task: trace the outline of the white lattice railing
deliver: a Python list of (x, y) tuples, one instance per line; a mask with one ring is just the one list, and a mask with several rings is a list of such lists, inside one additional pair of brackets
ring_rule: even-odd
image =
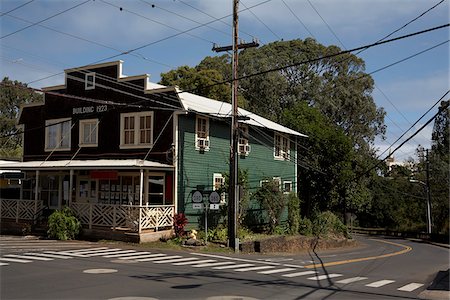
[(42, 201), (26, 200), (0, 199), (0, 217), (7, 219), (15, 219), (17, 223), (20, 220), (34, 220), (38, 218), (38, 214), (42, 212), (43, 205)]
[(83, 225), (88, 225), (90, 229), (93, 226), (103, 226), (115, 229), (119, 227), (129, 229), (135, 232), (140, 232), (146, 229), (153, 229), (157, 230), (162, 227), (170, 227), (173, 225), (174, 205), (154, 206), (112, 205), (106, 204), (72, 203), (71, 207), (80, 220)]

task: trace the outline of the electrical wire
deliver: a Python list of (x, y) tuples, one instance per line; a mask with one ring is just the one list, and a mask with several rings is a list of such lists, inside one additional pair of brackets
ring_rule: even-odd
[(248, 10), (255, 18), (256, 19), (274, 35), (278, 40), (282, 40), (282, 38), (276, 33), (265, 23), (250, 9), (246, 6), (242, 0), (240, 2), (244, 7), (244, 8), (248, 9)]
[(21, 8), (22, 7), (23, 7), (28, 4), (33, 2), (34, 1), (36, 0), (31, 0), (14, 8), (6, 12), (0, 14), (0, 18), (1, 17), (14, 11)]
[(297, 15), (285, 1), (286, 0), (282, 0), (283, 3), (288, 9), (295, 18), (305, 29), (310, 35), (311, 36), (317, 40), (313, 34), (308, 28), (301, 20)]

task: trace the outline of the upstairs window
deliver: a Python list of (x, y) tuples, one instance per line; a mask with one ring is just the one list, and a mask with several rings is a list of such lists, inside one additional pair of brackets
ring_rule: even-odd
[(274, 149), (274, 155), (275, 159), (285, 160), (289, 160), (290, 156), (290, 142), (287, 136), (276, 133), (275, 132)]
[(249, 133), (248, 134), (249, 131), (248, 126), (244, 124), (240, 124), (239, 127), (239, 134), (238, 147), (238, 151), (239, 155), (241, 155), (248, 156), (250, 152), (250, 146), (248, 141)]
[(134, 148), (151, 147), (153, 143), (153, 112), (138, 112), (132, 113), (121, 114), (121, 141), (120, 148)]
[(45, 124), (46, 124), (45, 131), (45, 151), (65, 151), (71, 149), (71, 121), (70, 117), (65, 119), (59, 119), (47, 120)]
[(93, 72), (89, 73), (86, 73), (85, 76), (85, 90), (90, 90), (95, 89), (95, 73)]
[(205, 151), (205, 150), (209, 150), (209, 119), (205, 117), (197, 116), (196, 121), (196, 142), (195, 146), (196, 150)]
[(79, 146), (82, 147), (96, 147), (98, 144), (98, 126), (99, 122), (98, 119), (90, 119), (86, 120), (80, 120), (80, 127)]
[(292, 181), (283, 181), (283, 191), (286, 195), (287, 194), (293, 191), (292, 186)]

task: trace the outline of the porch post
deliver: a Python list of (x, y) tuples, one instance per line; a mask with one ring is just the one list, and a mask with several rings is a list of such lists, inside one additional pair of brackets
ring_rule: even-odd
[(71, 207), (72, 202), (72, 198), (73, 182), (73, 178), (74, 170), (72, 169), (70, 169), (69, 180), (69, 189), (68, 202), (68, 206)]
[(142, 168), (140, 171), (140, 190), (139, 201), (139, 205), (142, 206), (143, 200), (143, 192), (144, 188), (143, 190), (144, 178), (144, 172)]
[(37, 213), (38, 207), (39, 193), (38, 195), (39, 179), (39, 170), (36, 170), (36, 174), (35, 187), (35, 201), (34, 214), (34, 218), (35, 218)]

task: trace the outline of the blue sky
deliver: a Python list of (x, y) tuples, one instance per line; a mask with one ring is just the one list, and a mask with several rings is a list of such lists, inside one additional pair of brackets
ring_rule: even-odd
[[(212, 43), (228, 46), (232, 41), (231, 17), (214, 20), (232, 14), (232, 0), (50, 0), (1, 0), (0, 5), (1, 38), (0, 43), (0, 76), (28, 83), (31, 87), (38, 88), (64, 83), (63, 74), (41, 79), (59, 73), (68, 68), (90, 64), (118, 54), (119, 52), (151, 44), (131, 54), (118, 56), (110, 60), (123, 59), (123, 71), (124, 75), (151, 74), (151, 82), (158, 82), (161, 73), (182, 65), (196, 66), (205, 56), (217, 55), (211, 51)], [(303, 39), (311, 36), (324, 45), (337, 45), (343, 49), (349, 49), (372, 43), (404, 25), (440, 2), (440, 0), (421, 1), (414, 0), (240, 0), (240, 38), (248, 42), (257, 37), (263, 45), (277, 40)], [(371, 72), (441, 43), (446, 43), (406, 61), (372, 75), (376, 85), (373, 94), (376, 104), (387, 111), (385, 121), (387, 128), (386, 140), (377, 139), (375, 144), (381, 151), (386, 149), (449, 89), (449, 27), (369, 49), (357, 55), (366, 60), (366, 72)], [(449, 0), (445, 1), (392, 36), (399, 36), (449, 23)], [(419, 143), (429, 148), (432, 126), (428, 126), (395, 154), (396, 160), (402, 161), (415, 155), (414, 151)], [(436, 106), (415, 128), (420, 127), (438, 111)], [(7, 14), (5, 13), (23, 4), (25, 5)], [(187, 33), (182, 32), (195, 27), (199, 27)], [(29, 25), (47, 19), (36, 25)], [(52, 16), (66, 10), (58, 16)]]

